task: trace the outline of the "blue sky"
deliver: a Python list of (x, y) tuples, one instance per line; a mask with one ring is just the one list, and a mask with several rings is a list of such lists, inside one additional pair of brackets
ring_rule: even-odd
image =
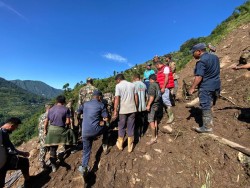
[(39, 1), (35, 0), (0, 0), (0, 76), (8, 80), (18, 79), (25, 80), (37, 80), (45, 82), (53, 87), (61, 89), (65, 83), (69, 83), (72, 89), (78, 81), (85, 81), (87, 77), (102, 78), (108, 77), (113, 74), (114, 69), (119, 72), (127, 69), (136, 64), (140, 64), (150, 59), (155, 55), (162, 55), (170, 52), (177, 51), (182, 44), (189, 39), (204, 36), (208, 36), (215, 27), (232, 14), (235, 8), (243, 4), (246, 0), (212, 0), (208, 1), (190, 0), (175, 1), (163, 0), (43, 0)]

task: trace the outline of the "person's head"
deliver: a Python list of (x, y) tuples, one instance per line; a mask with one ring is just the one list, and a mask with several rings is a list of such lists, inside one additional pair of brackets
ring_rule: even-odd
[(71, 98), (68, 100), (68, 104), (69, 103), (73, 104), (75, 101), (75, 99)]
[(149, 77), (150, 84), (151, 83), (156, 82), (157, 78), (155, 74), (151, 74)]
[(87, 84), (91, 84), (92, 86), (93, 82), (93, 79), (90, 77), (88, 77), (86, 81)]
[(199, 43), (195, 45), (194, 45), (191, 50), (191, 52), (193, 56), (195, 59), (199, 59), (201, 55), (205, 52), (206, 52), (206, 45), (203, 43)]
[(172, 58), (171, 54), (168, 54), (163, 57), (165, 57), (165, 61), (168, 62), (169, 62), (173, 59)]
[(160, 60), (159, 56), (157, 55), (156, 54), (153, 58), (153, 61), (154, 63)]
[(1, 127), (7, 130), (9, 132), (11, 132), (18, 128), (18, 126), (22, 123), (20, 119), (15, 117), (13, 117), (11, 118), (6, 120), (4, 125)]
[(163, 67), (164, 65), (162, 61), (160, 61), (160, 58), (157, 62), (156, 60), (155, 63), (154, 63), (156, 68), (159, 69)]
[(50, 103), (46, 103), (45, 106), (45, 110), (48, 111), (53, 105), (53, 103), (49, 102)]
[(120, 81), (125, 80), (125, 78), (123, 74), (117, 74), (115, 78), (116, 83), (120, 83)]
[(61, 95), (59, 95), (56, 99), (57, 103), (64, 104), (66, 103), (66, 99), (65, 96)]
[(98, 90), (94, 90), (93, 95), (92, 93), (92, 98), (95, 99), (99, 100), (100, 102), (102, 98), (102, 92)]
[(147, 63), (146, 66), (147, 70), (150, 70), (151, 68), (152, 63), (151, 65), (151, 63)]
[(140, 80), (140, 74), (137, 73), (133, 75), (133, 81), (137, 81)]

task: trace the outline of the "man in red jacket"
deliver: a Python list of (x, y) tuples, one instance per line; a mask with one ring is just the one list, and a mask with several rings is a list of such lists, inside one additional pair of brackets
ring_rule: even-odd
[(159, 84), (161, 90), (163, 103), (167, 108), (168, 119), (167, 123), (170, 124), (174, 121), (174, 115), (172, 109), (171, 98), (171, 94), (170, 89), (174, 88), (174, 81), (173, 74), (170, 69), (169, 66), (164, 65), (162, 61), (158, 60), (155, 60), (154, 62), (157, 69), (158, 70), (157, 75), (157, 81)]

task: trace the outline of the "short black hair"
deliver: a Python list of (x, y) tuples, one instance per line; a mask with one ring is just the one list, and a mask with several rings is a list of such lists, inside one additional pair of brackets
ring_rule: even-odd
[(155, 81), (157, 80), (157, 78), (155, 74), (151, 74), (149, 77), (149, 79), (151, 79)]
[(115, 80), (119, 80), (117, 79), (121, 80), (125, 80), (125, 78), (123, 74), (117, 74), (115, 78)]
[(57, 96), (56, 100), (58, 103), (65, 104), (66, 103), (66, 99), (65, 96), (61, 95), (60, 95), (58, 96)]
[(166, 56), (165, 54), (165, 58), (169, 58), (171, 60), (172, 59), (172, 55), (171, 54), (167, 54)]
[(13, 124), (18, 125), (22, 123), (20, 119), (16, 117), (12, 117), (8, 119), (4, 122), (7, 123), (9, 123)]
[(164, 63), (160, 60), (158, 60), (154, 62), (154, 66), (156, 64), (162, 64)]

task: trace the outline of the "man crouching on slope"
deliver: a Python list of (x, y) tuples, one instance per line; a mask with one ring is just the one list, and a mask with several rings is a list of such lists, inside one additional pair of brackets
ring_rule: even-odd
[(199, 133), (207, 133), (212, 132), (212, 128), (208, 128), (209, 125), (213, 125), (213, 118), (211, 108), (212, 105), (215, 105), (218, 95), (219, 97), (221, 83), (220, 80), (220, 64), (219, 59), (216, 55), (209, 53), (206, 52), (206, 46), (203, 42), (198, 44), (194, 45), (191, 50), (191, 54), (192, 53), (194, 58), (198, 60), (196, 64), (194, 72), (195, 76), (194, 81), (189, 91), (190, 94), (193, 94), (197, 86), (199, 90), (199, 98), (200, 104), (202, 111), (202, 126), (198, 128), (194, 128), (195, 131)]
[(17, 150), (12, 143), (9, 138), (9, 134), (13, 131), (16, 130), (21, 123), (21, 120), (18, 118), (13, 117), (13, 118), (8, 119), (4, 125), (0, 128), (0, 188), (3, 188), (5, 183), (5, 177), (8, 170), (21, 170), (25, 180), (23, 188), (24, 187), (31, 187), (31, 177), (29, 174), (29, 161), (27, 157), (29, 157), (29, 152), (25, 152)]

